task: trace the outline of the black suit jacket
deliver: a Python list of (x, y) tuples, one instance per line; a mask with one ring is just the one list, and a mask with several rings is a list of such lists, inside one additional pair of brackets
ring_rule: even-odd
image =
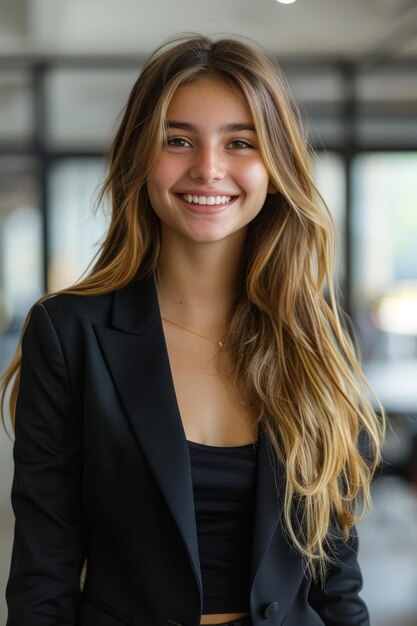
[[(198, 626), (202, 604), (202, 588), (188, 448), (175, 396), (153, 277), (132, 283), (116, 292), (98, 296), (57, 296), (34, 308), (24, 339), (20, 389), (17, 408), (15, 462), (12, 501), (16, 517), (15, 536), (10, 577), (7, 589), (9, 612), (7, 626), (181, 626)], [(250, 606), (254, 626), (369, 625), (367, 610), (359, 597), (361, 577), (357, 562), (357, 540), (354, 535), (346, 545), (336, 532), (332, 548), (338, 561), (332, 567), (324, 587), (313, 584), (299, 555), (286, 543), (280, 518), (283, 473), (264, 434), (260, 433), (258, 458), (255, 527), (253, 540)], [(86, 557), (89, 565), (82, 594), (79, 587), (80, 570)]]

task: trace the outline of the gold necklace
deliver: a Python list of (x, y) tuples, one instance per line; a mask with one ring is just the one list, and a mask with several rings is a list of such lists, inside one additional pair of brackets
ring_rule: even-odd
[(160, 316), (163, 320), (168, 322), (175, 326), (176, 326), (190, 333), (205, 339), (207, 340), (218, 344), (221, 349), (224, 345), (224, 341), (226, 340), (218, 340), (208, 336), (202, 334), (192, 330), (164, 316)]

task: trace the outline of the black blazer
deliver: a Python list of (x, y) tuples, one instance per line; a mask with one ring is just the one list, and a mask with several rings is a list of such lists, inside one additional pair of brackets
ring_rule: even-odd
[[(153, 277), (132, 283), (119, 291), (99, 296), (57, 296), (34, 308), (23, 342), (23, 358), (17, 412), (12, 501), (16, 517), (15, 536), (10, 577), (7, 589), (9, 613), (7, 626), (198, 626), (202, 604), (202, 589), (188, 448), (175, 396)], [(368, 612), (358, 595), (362, 583), (357, 561), (357, 539), (354, 535), (347, 546), (336, 532), (332, 548), (337, 559), (323, 587), (313, 584), (298, 553), (285, 541), (280, 515), (284, 469), (278, 465), (265, 435), (260, 433), (258, 458), (255, 524), (253, 543), (250, 606), (254, 626), (369, 625)], [(79, 576), (85, 557), (89, 561), (84, 589), (80, 593)]]

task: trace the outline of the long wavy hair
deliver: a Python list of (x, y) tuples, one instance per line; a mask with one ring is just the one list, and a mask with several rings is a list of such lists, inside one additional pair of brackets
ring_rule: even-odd
[[(268, 195), (261, 212), (249, 226), (236, 305), (226, 344), (228, 375), (232, 374), (237, 394), (245, 404), (253, 406), (283, 468), (285, 488), (282, 506), (283, 523), (290, 541), (304, 557), (313, 577), (324, 577), (330, 554), (327, 539), (331, 522), (337, 522), (347, 540), (351, 526), (361, 516), (363, 504), (370, 505), (370, 479), (380, 462), (380, 450), (384, 433), (383, 410), (377, 416), (369, 400), (369, 390), (348, 335), (341, 324), (334, 291), (332, 270), (336, 235), (331, 215), (312, 182), (309, 150), (296, 107), (278, 66), (254, 45), (238, 39), (213, 40), (202, 35), (180, 37), (163, 45), (150, 57), (133, 88), (109, 155), (108, 174), (100, 196), (110, 195), (112, 211), (110, 228), (89, 275), (64, 293), (91, 295), (117, 290), (134, 279), (152, 274), (157, 268), (161, 245), (160, 223), (149, 201), (146, 181), (158, 158), (164, 142), (166, 110), (177, 88), (208, 76), (222, 81), (242, 96), (251, 112), (264, 162), (277, 193)], [(10, 384), (10, 415), (14, 415), (19, 385), (20, 347), (2, 378), (2, 414), (4, 422), (6, 389)], [(358, 445), (359, 434), (365, 434), (367, 453), (362, 455)]]

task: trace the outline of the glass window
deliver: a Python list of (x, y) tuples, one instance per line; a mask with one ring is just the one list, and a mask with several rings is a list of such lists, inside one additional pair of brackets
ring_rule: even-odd
[(49, 206), (48, 223), (49, 240), (48, 245), (49, 256), (48, 277), (48, 290), (54, 291), (68, 286), (79, 279), (97, 252), (108, 224), (105, 209), (100, 207), (95, 214), (94, 211), (100, 186), (104, 178), (104, 165), (102, 159), (84, 158), (66, 158), (52, 163), (48, 185), (48, 202)]
[(52, 69), (46, 77), (47, 119), (47, 139), (50, 146), (54, 148), (97, 148), (102, 149), (107, 145), (113, 133), (116, 120), (126, 102), (131, 89), (139, 73), (140, 67), (136, 69), (124, 69), (112, 70), (100, 68), (94, 69)]
[(385, 68), (376, 68), (370, 73), (363, 73), (358, 75), (357, 82), (357, 94), (359, 99), (364, 102), (391, 102), (389, 103), (402, 102), (404, 105), (417, 102), (417, 82), (415, 79), (415, 68), (407, 69), (406, 67), (392, 68)]
[(31, 87), (29, 76), (26, 72), (15, 70), (7, 70), (3, 68), (0, 71), (0, 142), (4, 144), (7, 143), (20, 144), (30, 141), (33, 131), (33, 94)]
[(22, 322), (30, 306), (42, 293), (42, 221), (38, 201), (38, 189), (34, 162), (30, 159), (21, 157), (0, 157), (0, 330), (0, 370), (3, 369), (15, 350)]
[(283, 67), (292, 93), (297, 101), (303, 104), (313, 103), (334, 102), (340, 102), (343, 100), (344, 90), (343, 78), (339, 72), (331, 68), (292, 67), (288, 65), (288, 68)]
[(415, 69), (404, 67), (391, 68), (382, 66), (375, 68), (369, 73), (359, 74), (357, 81), (357, 94), (359, 102), (358, 110), (357, 139), (362, 145), (387, 146), (405, 146), (415, 147), (417, 140), (417, 81), (415, 75)]
[(370, 111), (365, 107), (359, 108), (359, 116), (357, 124), (357, 139), (359, 144), (366, 147), (372, 146), (385, 148), (390, 147), (395, 148), (399, 146), (405, 148), (409, 147), (414, 148), (417, 143), (417, 106), (414, 115), (404, 110), (401, 114), (387, 113), (383, 111), (379, 113)]
[(335, 218), (337, 230), (337, 251), (336, 258), (335, 277), (343, 292), (343, 288), (346, 280), (345, 257), (346, 208), (345, 201), (346, 197), (345, 188), (346, 184), (345, 175), (345, 171), (342, 157), (336, 153), (328, 152), (317, 152), (316, 157), (313, 161), (313, 168), (314, 176), (317, 187)]
[(417, 411), (417, 202), (417, 153), (368, 153), (355, 158), (353, 173), (353, 297), (354, 313), (362, 343), (365, 366), (370, 380), (387, 409), (391, 411)]
[(311, 108), (304, 114), (305, 120), (305, 124), (311, 144), (319, 148), (323, 148), (325, 144), (335, 147), (342, 146), (346, 135), (345, 125), (339, 111), (335, 110), (330, 110), (324, 115), (319, 115)]
[(331, 145), (337, 145), (343, 142), (345, 135), (345, 129), (342, 111), (342, 106), (344, 94), (344, 87), (343, 78), (338, 71), (332, 68), (305, 68), (301, 67), (297, 68), (289, 66), (285, 71), (291, 91), (296, 101), (300, 106), (311, 141), (314, 145), (322, 146), (324, 142)]

